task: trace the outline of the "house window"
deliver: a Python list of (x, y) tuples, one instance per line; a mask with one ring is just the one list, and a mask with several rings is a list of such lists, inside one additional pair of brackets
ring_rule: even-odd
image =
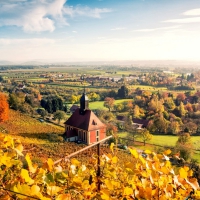
[(99, 135), (99, 130), (97, 130), (96, 133), (96, 137), (100, 136)]
[(96, 133), (96, 140), (98, 143), (99, 139), (99, 130), (97, 130)]

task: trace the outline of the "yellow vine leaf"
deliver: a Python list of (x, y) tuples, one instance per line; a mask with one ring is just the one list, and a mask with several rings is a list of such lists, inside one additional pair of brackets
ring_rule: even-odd
[(58, 195), (59, 196), (55, 199), (58, 200), (71, 200), (72, 199), (70, 194), (62, 194)]
[(106, 189), (102, 189), (101, 192), (101, 198), (104, 200), (110, 200), (110, 197), (109, 190)]
[(110, 145), (110, 149), (112, 152), (113, 154), (113, 151), (114, 143), (111, 143)]
[(112, 159), (112, 163), (117, 163), (118, 161), (118, 159), (115, 155)]
[(76, 176), (76, 177), (73, 178), (73, 182), (78, 185), (82, 185), (82, 179), (81, 178)]
[(149, 154), (153, 153), (149, 150), (145, 150), (144, 153)]
[(20, 144), (15, 148), (18, 149), (21, 153), (23, 150), (23, 146), (24, 145)]
[(53, 170), (54, 164), (53, 160), (50, 158), (49, 157), (47, 161), (48, 169), (50, 172)]
[[(14, 185), (13, 191), (16, 192), (27, 195), (31, 194), (31, 192), (30, 187), (26, 184), (22, 184), (21, 186), (19, 182), (15, 187)], [(22, 195), (17, 194), (17, 197), (21, 199), (27, 199), (27, 197)]]
[(28, 153), (27, 153), (25, 157), (26, 160), (28, 165), (29, 170), (31, 173), (35, 173), (37, 169), (37, 165), (34, 165), (33, 167), (32, 162)]
[(79, 166), (80, 164), (80, 163), (77, 159), (73, 158), (72, 160), (71, 158), (71, 163), (76, 166)]
[(84, 180), (82, 183), (82, 187), (85, 191), (86, 190), (91, 187), (90, 186), (90, 185), (88, 180)]
[(38, 196), (39, 195), (40, 197), (40, 187), (36, 185), (33, 185), (31, 188), (31, 195), (37, 195)]
[(188, 171), (188, 176), (191, 177), (193, 176), (193, 171), (191, 170)]
[(23, 156), (24, 156), (22, 152), (23, 151), (23, 147), (22, 144), (20, 144), (15, 148), (14, 148), (18, 155)]
[(14, 143), (13, 138), (9, 136), (5, 136), (3, 141), (6, 148), (9, 147), (14, 148)]
[(105, 184), (109, 190), (113, 190), (114, 189), (113, 186), (112, 182), (109, 180), (105, 180)]
[(167, 155), (171, 154), (171, 150), (169, 149), (163, 152), (165, 153), (163, 154)]
[(186, 172), (184, 168), (180, 168), (179, 173), (180, 177), (186, 179), (187, 177), (187, 173), (188, 175), (187, 170)]
[(34, 182), (34, 180), (30, 178), (28, 171), (25, 169), (21, 169), (21, 176), (25, 181), (26, 182), (30, 184), (33, 184)]
[(125, 187), (123, 192), (123, 196), (124, 195), (128, 196), (133, 194), (133, 189), (128, 187)]
[(136, 158), (140, 157), (139, 156), (138, 153), (136, 149), (130, 149), (132, 148), (129, 149), (132, 155)]
[(190, 168), (186, 166), (184, 166), (184, 170), (187, 172), (188, 172)]
[(63, 189), (57, 186), (47, 186), (47, 194), (51, 196), (54, 195), (55, 195)]

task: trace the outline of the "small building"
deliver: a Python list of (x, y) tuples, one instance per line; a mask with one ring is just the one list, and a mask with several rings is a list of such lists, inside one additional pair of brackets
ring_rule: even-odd
[[(134, 118), (132, 118), (132, 126), (137, 129), (140, 129), (147, 128), (149, 121), (149, 120)], [(116, 117), (119, 123), (123, 126), (124, 126), (124, 124), (127, 119), (127, 117), (125, 116), (118, 116)]]
[(77, 108), (78, 108), (80, 107), (76, 105), (72, 105), (70, 109), (70, 112), (73, 113), (75, 112)]
[(84, 92), (80, 100), (80, 108), (77, 108), (73, 114), (71, 116), (65, 123), (65, 131), (64, 136), (65, 140), (69, 142), (74, 141), (80, 141), (88, 145), (99, 141), (105, 138), (106, 136), (106, 125), (102, 123), (98, 117), (89, 109), (89, 100), (85, 93)]

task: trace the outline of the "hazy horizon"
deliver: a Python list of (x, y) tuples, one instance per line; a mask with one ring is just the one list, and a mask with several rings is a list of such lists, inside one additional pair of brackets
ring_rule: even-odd
[(199, 0), (161, 0), (124, 0), (122, 1), (116, 0), (26, 0), (0, 0), (0, 61), (8, 61), (13, 63), (36, 62), (46, 62), (50, 63), (63, 62), (106, 62), (139, 61), (172, 61), (200, 62), (199, 52), (200, 48), (200, 9)]

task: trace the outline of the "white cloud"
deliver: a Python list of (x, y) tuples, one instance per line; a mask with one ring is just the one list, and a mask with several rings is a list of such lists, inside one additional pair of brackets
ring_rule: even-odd
[(193, 17), (189, 18), (185, 18), (179, 19), (174, 19), (163, 21), (164, 22), (180, 23), (196, 23), (200, 22), (200, 17)]
[(30, 1), (20, 1), (14, 2), (16, 1), (10, 1), (6, 4), (4, 3), (0, 8), (0, 26), (15, 26), (22, 27), (24, 31), (29, 32), (54, 31), (55, 27), (55, 23), (57, 23), (57, 21), (61, 21), (64, 23), (65, 21), (63, 17), (63, 7), (66, 1), (67, 0), (52, 0), (47, 2), (42, 0), (32, 0)]
[(195, 9), (189, 10), (183, 13), (185, 15), (196, 16), (200, 15), (200, 8)]
[(146, 29), (142, 29), (134, 30), (131, 32), (151, 32), (159, 30), (165, 30), (176, 29), (180, 27), (180, 25), (178, 25), (176, 26), (162, 27), (158, 28)]
[(11, 45), (11, 46), (14, 45), (24, 45), (29, 46), (27, 45), (37, 46), (41, 46), (49, 44), (53, 44), (56, 42), (52, 39), (44, 38), (39, 38), (23, 39), (12, 39), (0, 38), (0, 45), (8, 46)]
[(101, 9), (99, 8), (80, 7), (80, 6), (73, 7), (65, 6), (66, 0), (29, 0), (31, 1), (23, 0), (14, 0), (2, 1), (0, 0), (0, 26), (16, 26), (21, 27), (26, 32), (35, 32), (50, 31), (50, 32), (54, 31), (57, 25), (69, 25), (66, 20), (67, 16), (75, 17), (76, 16), (86, 16), (96, 18), (101, 18), (101, 14), (104, 13), (111, 12), (111, 10), (106, 8)]
[(84, 7), (79, 6), (75, 7), (69, 6), (71, 7), (67, 6), (69, 7), (65, 7), (64, 10), (65, 14), (70, 15), (72, 17), (74, 17), (78, 15), (79, 16), (85, 16), (95, 18), (101, 18), (101, 14), (103, 13), (107, 13), (112, 12), (112, 10), (107, 8), (93, 8), (95, 9), (86, 6)]
[(115, 27), (117, 28), (113, 28), (110, 30), (115, 31), (127, 29), (124, 27)]

